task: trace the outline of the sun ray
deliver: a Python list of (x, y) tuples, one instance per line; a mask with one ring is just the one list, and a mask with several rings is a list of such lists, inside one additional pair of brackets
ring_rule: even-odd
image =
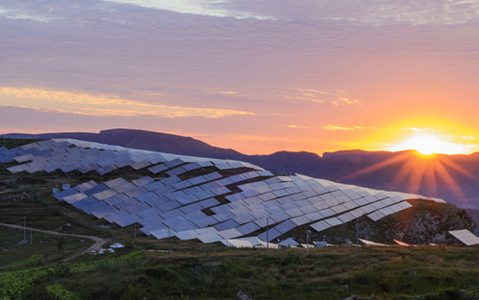
[(437, 197), (439, 196), (437, 187), (436, 176), (435, 171), (436, 173), (435, 166), (435, 158), (433, 158), (427, 160), (427, 167), (425, 175), (424, 182), (426, 186), (426, 190), (428, 191), (429, 195), (430, 196)]
[(436, 159), (435, 167), (437, 170), (438, 175), (439, 175), (446, 184), (449, 189), (453, 192), (458, 199), (456, 200), (464, 200), (465, 198), (464, 194), (463, 193), (455, 181), (444, 166), (441, 161), (437, 160)]
[(401, 168), (396, 174), (390, 183), (387, 187), (389, 189), (394, 190), (401, 183), (407, 180), (407, 176), (411, 173), (413, 169), (413, 165), (412, 156), (410, 156), (403, 166)]
[(479, 178), (471, 173), (471, 172), (467, 170), (463, 167), (454, 162), (449, 158), (441, 155), (442, 156), (438, 156), (438, 159), (443, 163), (444, 163), (449, 166), (466, 176), (475, 181), (479, 182)]
[(373, 172), (377, 170), (381, 169), (399, 162), (406, 160), (411, 156), (411, 152), (406, 152), (404, 153), (399, 155), (381, 162), (375, 164), (357, 171), (347, 175), (341, 178), (340, 181), (346, 180), (349, 179), (369, 173)]
[(411, 159), (413, 166), (411, 169), (411, 173), (409, 179), (407, 190), (410, 193), (416, 194), (419, 190), (426, 170), (427, 164), (427, 160), (421, 159), (418, 157)]

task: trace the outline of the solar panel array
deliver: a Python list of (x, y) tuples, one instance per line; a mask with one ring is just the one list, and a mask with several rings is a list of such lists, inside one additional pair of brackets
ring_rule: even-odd
[[(38, 142), (10, 150), (0, 147), (0, 162), (15, 161), (21, 164), (8, 168), (11, 173), (25, 172), (32, 173), (42, 171), (51, 172), (59, 169), (66, 173), (75, 170), (83, 173), (97, 172), (100, 176), (124, 167), (130, 167), (134, 170), (148, 169), (152, 176), (161, 173), (166, 177), (157, 179), (147, 176), (129, 182), (121, 177), (101, 183), (89, 181), (54, 195), (59, 201), (65, 201), (86, 213), (123, 227), (137, 223), (143, 226), (140, 230), (159, 239), (175, 236), (182, 240), (198, 239), (204, 243), (219, 242), (230, 245), (228, 241), (253, 234), (263, 241), (271, 241), (306, 223), (317, 232), (366, 216), (375, 221), (412, 206), (407, 199), (422, 199), (439, 202), (443, 200), (402, 193), (381, 191), (333, 182), (301, 175), (287, 176), (275, 176), (270, 172), (251, 164), (237, 161), (193, 157), (138, 150), (68, 139), (61, 139)], [(185, 180), (183, 174), (196, 169), (204, 170)], [(227, 174), (222, 170), (233, 170)]]

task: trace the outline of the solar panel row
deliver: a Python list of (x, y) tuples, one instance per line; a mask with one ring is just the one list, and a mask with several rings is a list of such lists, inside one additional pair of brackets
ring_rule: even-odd
[[(300, 226), (307, 224), (317, 231), (349, 222), (366, 214), (373, 221), (411, 207), (406, 199), (419, 198), (440, 202), (440, 199), (431, 199), (415, 195), (386, 192), (335, 183), (302, 175), (288, 176), (275, 176), (270, 172), (250, 164), (236, 161), (200, 158), (138, 150), (67, 139), (61, 139), (34, 143), (10, 150), (0, 147), (0, 162), (6, 159), (13, 159), (22, 164), (9, 168), (10, 172), (15, 173), (24, 171), (31, 172), (42, 170), (49, 172), (60, 169), (66, 172), (77, 170), (83, 173), (93, 171), (103, 175), (119, 168), (129, 166), (135, 170), (148, 169), (153, 175), (163, 172), (169, 177), (156, 180), (148, 176), (129, 182), (121, 177), (98, 184), (90, 181), (56, 194), (56, 198), (67, 202), (89, 214), (124, 227), (139, 222), (144, 233), (159, 238), (175, 236), (181, 239), (198, 239), (204, 242), (224, 241), (258, 232), (258, 238), (270, 241)], [(213, 166), (220, 172), (207, 169), (200, 175), (185, 179), (179, 177), (187, 172)], [(236, 170), (229, 176), (223, 176), (219, 173), (224, 170)]]

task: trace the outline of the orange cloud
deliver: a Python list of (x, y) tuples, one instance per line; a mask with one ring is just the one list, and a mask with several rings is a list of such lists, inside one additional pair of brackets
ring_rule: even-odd
[[(33, 89), (0, 88), (0, 94), (11, 96), (15, 98), (9, 104), (8, 99), (3, 100), (5, 105), (20, 107), (27, 107), (35, 109), (43, 109), (66, 113), (79, 114), (97, 116), (130, 116), (147, 115), (160, 116), (170, 118), (188, 117), (199, 116), (209, 118), (218, 118), (236, 115), (254, 115), (254, 113), (243, 111), (221, 109), (205, 108), (183, 107), (149, 104), (102, 95), (98, 96), (94, 96), (86, 94), (77, 94), (68, 92)], [(42, 100), (41, 102), (33, 100)]]
[[(360, 130), (364, 130), (368, 128), (360, 126), (348, 127), (344, 127), (332, 125), (331, 124), (323, 127), (323, 128), (327, 130), (338, 130), (347, 131)], [(373, 129), (374, 128), (370, 128), (369, 129)]]

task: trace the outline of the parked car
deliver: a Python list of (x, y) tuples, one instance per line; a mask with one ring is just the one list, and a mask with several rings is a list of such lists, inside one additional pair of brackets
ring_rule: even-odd
[(110, 244), (110, 248), (115, 249), (123, 248), (125, 247), (121, 244), (119, 243), (115, 243), (111, 245)]
[(90, 255), (96, 255), (97, 254), (96, 251), (92, 251), (91, 250)]
[(102, 250), (99, 250), (98, 254), (104, 254), (105, 253), (105, 249), (100, 249)]
[(114, 253), (115, 251), (113, 249), (110, 248), (106, 250), (110, 252), (110, 253)]

